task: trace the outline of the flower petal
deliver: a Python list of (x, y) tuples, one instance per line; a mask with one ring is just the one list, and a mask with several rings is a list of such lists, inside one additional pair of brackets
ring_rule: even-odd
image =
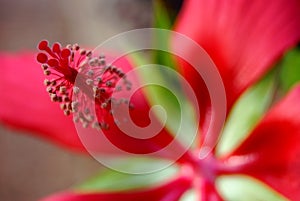
[(220, 201), (224, 201), (224, 200), (220, 195), (216, 188), (216, 184), (209, 181), (204, 180), (202, 183), (201, 188), (199, 189), (201, 193), (201, 200), (207, 201), (206, 200)]
[[(218, 68), (222, 77), (226, 89), (227, 97), (228, 112), (241, 93), (250, 85), (259, 79), (266, 71), (272, 67), (278, 58), (283, 54), (286, 49), (296, 44), (300, 38), (300, 3), (296, 0), (284, 1), (286, 0), (277, 0), (267, 3), (259, 0), (255, 0), (250, 3), (246, 0), (236, 1), (223, 1), (187, 0), (184, 4), (181, 12), (176, 23), (175, 30), (190, 37), (203, 47), (208, 53)], [(209, 98), (207, 95), (207, 90), (203, 85), (203, 81), (191, 67), (184, 63), (181, 67), (186, 77), (191, 83), (196, 91), (204, 113), (209, 113)], [(189, 52), (196, 56), (197, 52), (187, 47), (185, 51)]]
[(158, 187), (141, 190), (137, 190), (118, 192), (109, 192), (89, 193), (67, 192), (56, 194), (41, 200), (42, 201), (87, 201), (85, 200), (92, 201), (97, 201), (101, 200), (110, 201), (120, 201), (118, 200), (127, 201), (141, 201), (139, 200), (148, 201), (177, 201), (183, 194), (187, 190), (191, 187), (191, 178), (182, 176), (169, 182)]
[(40, 136), (65, 146), (71, 149), (83, 151), (84, 148), (80, 141), (71, 118), (64, 115), (59, 106), (51, 102), (49, 97), (42, 83), (45, 77), (35, 61), (35, 54), (26, 52), (28, 53), (20, 53), (15, 55), (2, 53), (0, 54), (1, 70), (0, 89), (1, 93), (0, 106), (1, 104), (0, 115), (0, 121), (10, 126), (32, 132)]
[(299, 170), (300, 166), (300, 115), (300, 86), (298, 85), (287, 97), (278, 104), (266, 115), (262, 121), (254, 130), (248, 139), (245, 140), (231, 155), (228, 161), (229, 163), (236, 159), (245, 157), (249, 159), (249, 163), (241, 168), (241, 173), (245, 173), (255, 177), (263, 181), (285, 196), (293, 200), (300, 200), (300, 174)]

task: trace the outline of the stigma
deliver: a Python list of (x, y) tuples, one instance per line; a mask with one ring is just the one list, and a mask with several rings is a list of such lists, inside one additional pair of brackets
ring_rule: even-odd
[(73, 121), (77, 123), (80, 122), (84, 128), (91, 127), (98, 129), (109, 129), (109, 124), (105, 120), (105, 115), (112, 115), (113, 113), (111, 104), (126, 104), (131, 110), (133, 107), (127, 99), (123, 98), (119, 100), (115, 100), (112, 96), (113, 93), (123, 90), (131, 90), (131, 82), (126, 79), (126, 76), (122, 69), (107, 63), (104, 55), (97, 56), (93, 56), (92, 51), (88, 51), (82, 48), (80, 48), (78, 44), (70, 45), (63, 47), (57, 42), (50, 47), (48, 41), (44, 40), (38, 44), (39, 52), (36, 59), (41, 65), (42, 70), (47, 78), (44, 80), (44, 84), (49, 95), (52, 101), (60, 103), (60, 107), (63, 111), (65, 115), (73, 114)]

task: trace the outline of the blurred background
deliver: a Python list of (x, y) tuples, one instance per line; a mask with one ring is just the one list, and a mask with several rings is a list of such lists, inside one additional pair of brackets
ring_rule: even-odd
[[(85, 47), (95, 47), (107, 39), (122, 32), (138, 28), (153, 27), (153, 22), (158, 23), (154, 19), (154, 9), (152, 0), (66, 0), (25, 0), (21, 1), (15, 0), (0, 0), (0, 51), (5, 52), (35, 51), (37, 43), (44, 38), (52, 43), (59, 40), (63, 45), (77, 43)], [(103, 167), (90, 156), (71, 152), (26, 132), (12, 130), (4, 125), (0, 125), (0, 201), (33, 201), (58, 191), (62, 191), (82, 182), (98, 173)], [(296, 49), (285, 56), (281, 63), (284, 68), (280, 76), (284, 91), (288, 90), (294, 83), (299, 81), (299, 77), (300, 51), (300, 44)], [(157, 0), (164, 4), (167, 9), (170, 18), (174, 19), (181, 5), (183, 0)], [(243, 114), (247, 114), (243, 109), (249, 105), (248, 99), (244, 99), (246, 104), (242, 106), (240, 110)], [(236, 118), (241, 119), (241, 113), (237, 113)], [(228, 144), (235, 142), (229, 137)], [(235, 191), (234, 186), (225, 185), (225, 188), (231, 187)], [(235, 130), (244, 130), (237, 125)], [(238, 182), (236, 186), (241, 186)], [(254, 101), (253, 105), (258, 104)], [(242, 128), (246, 125), (241, 124)]]
[(35, 49), (37, 42), (42, 39), (47, 39), (50, 41), (60, 41), (65, 44), (70, 43), (78, 43), (93, 47), (106, 39), (118, 33), (137, 28), (150, 27), (152, 20), (152, 0), (112, 0), (108, 1), (102, 0), (97, 1), (93, 0), (79, 1), (81, 0), (67, 0), (63, 1), (55, 0), (42, 0), (38, 1), (34, 0), (18, 1), (0, 0), (1, 17), (0, 22), (1, 29), (0, 38), (0, 46), (1, 50), (10, 50)]
[[(136, 28), (150, 27), (152, 23), (153, 9), (151, 0), (87, 0), (83, 1), (77, 0), (67, 0), (63, 1), (55, 0), (28, 0), (22, 1), (12, 0), (0, 0), (0, 50), (14, 52), (29, 50), (35, 51), (36, 46), (39, 41), (43, 39), (47, 39), (51, 42), (59, 41), (64, 45), (70, 43), (77, 43), (87, 47), (95, 47), (103, 41), (119, 33)], [(31, 201), (50, 194), (54, 192), (66, 189), (85, 180), (91, 176), (95, 175), (101, 168), (100, 164), (89, 156), (81, 155), (76, 154), (26, 133), (19, 131), (14, 131), (0, 124), (0, 201)]]

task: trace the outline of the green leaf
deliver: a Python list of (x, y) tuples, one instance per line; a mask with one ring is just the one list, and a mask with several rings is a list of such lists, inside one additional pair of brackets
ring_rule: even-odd
[[(103, 170), (96, 176), (92, 178), (80, 185), (75, 187), (75, 190), (87, 192), (102, 191), (108, 192), (117, 191), (124, 191), (132, 189), (138, 189), (152, 186), (161, 184), (165, 182), (177, 173), (177, 167), (173, 165), (161, 171), (149, 174), (129, 174), (118, 172), (108, 168)], [(119, 168), (123, 168), (121, 166), (126, 166), (127, 169), (129, 165), (133, 166), (136, 165), (134, 161), (127, 160), (126, 162), (122, 163)], [(144, 166), (149, 165), (149, 163), (145, 163)], [(140, 166), (144, 165), (139, 163), (138, 165)], [(157, 163), (154, 160), (153, 163)]]
[(247, 137), (250, 132), (255, 126), (269, 107), (273, 99), (274, 90), (275, 82), (274, 84), (275, 76), (275, 72), (272, 72), (264, 78), (264, 79), (254, 86), (246, 91), (240, 98), (234, 106), (228, 118), (225, 126), (223, 132), (222, 136), (218, 144), (217, 151), (218, 155), (225, 155), (235, 148)]
[(170, 29), (172, 28), (172, 20), (170, 14), (169, 15), (168, 11), (161, 0), (155, 0), (153, 1), (154, 13), (154, 26), (155, 28)]
[[(154, 62), (153, 66), (148, 59), (144, 52), (133, 52), (129, 56), (134, 64), (134, 66), (141, 66), (150, 64), (152, 65), (147, 66), (145, 70), (141, 71), (137, 71), (139, 74), (140, 81), (145, 83), (149, 82), (160, 83), (162, 86), (155, 85), (151, 85), (143, 88), (148, 101), (153, 106), (157, 105), (161, 106), (166, 114), (167, 118), (165, 124), (166, 128), (174, 135), (178, 136), (179, 141), (185, 145), (190, 145), (194, 138), (198, 128), (198, 122), (196, 122), (196, 112), (194, 108), (185, 95), (185, 93), (182, 88), (179, 80), (181, 75), (175, 70), (164, 65), (160, 66), (159, 62)], [(154, 110), (158, 118), (164, 123), (164, 115), (161, 115), (161, 110)]]
[(237, 201), (289, 201), (277, 192), (272, 189), (264, 184), (258, 181), (246, 176), (240, 175), (237, 175), (233, 176), (226, 176), (220, 177), (217, 181), (217, 185), (221, 195), (226, 199), (224, 200)]
[(281, 67), (280, 78), (280, 84), (283, 91), (286, 92), (295, 84), (300, 81), (300, 50), (299, 48), (295, 48), (287, 53), (282, 60), (281, 64), (280, 62)]
[[(172, 134), (177, 136), (180, 142), (186, 145), (190, 145), (194, 138), (197, 131), (198, 126), (198, 122), (196, 122), (196, 116), (195, 111), (189, 102), (187, 98), (181, 88), (179, 84), (179, 74), (175, 71), (171, 69), (164, 67), (154, 67), (149, 66), (146, 70), (142, 72), (141, 76), (142, 80), (147, 81), (159, 83), (162, 86), (152, 85), (145, 88), (145, 93), (152, 106), (156, 105), (160, 105), (164, 110), (166, 114), (167, 118), (165, 123), (166, 127)], [(156, 112), (158, 118), (162, 117), (160, 112)], [(162, 123), (165, 119), (161, 119)]]
[[(162, 1), (158, 0), (154, 0), (153, 2), (154, 6), (154, 27), (156, 28), (172, 30), (172, 20), (168, 11)], [(175, 69), (176, 65), (176, 61), (175, 63), (174, 58), (170, 53), (163, 51), (153, 51), (152, 54), (153, 52), (154, 63), (162, 65)], [(169, 49), (170, 41), (170, 36), (164, 32), (163, 33), (159, 32), (153, 32), (157, 35), (154, 36), (154, 42), (156, 47), (161, 47), (161, 49), (167, 50)]]

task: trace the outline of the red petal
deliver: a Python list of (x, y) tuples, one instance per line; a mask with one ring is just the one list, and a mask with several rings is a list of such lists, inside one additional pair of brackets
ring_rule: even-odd
[(253, 176), (263, 181), (285, 196), (293, 200), (300, 200), (300, 129), (300, 86), (297, 86), (288, 96), (277, 105), (267, 114), (259, 125), (255, 129), (248, 139), (238, 148), (234, 152), (231, 156), (247, 156), (253, 161), (243, 168), (242, 167), (242, 172)]
[(32, 53), (24, 53), (16, 55), (3, 54), (0, 54), (1, 72), (0, 86), (1, 96), (0, 103), (1, 107), (0, 112), (0, 121), (16, 128), (27, 130), (55, 142), (66, 146), (72, 149), (81, 150), (85, 150), (80, 141), (77, 134), (73, 123), (71, 117), (66, 117), (60, 109), (58, 105), (51, 102), (43, 84), (43, 81), (45, 77), (35, 60), (35, 55)]
[(51, 196), (47, 198), (40, 200), (43, 201), (98, 201), (102, 200), (109, 201), (142, 201), (140, 200), (147, 201), (175, 201), (179, 200), (183, 193), (191, 187), (191, 178), (180, 177), (168, 183), (158, 187), (144, 190), (136, 190), (120, 192), (104, 193), (106, 192), (92, 193), (87, 193), (65, 192)]
[(214, 183), (209, 182), (204, 180), (202, 185), (200, 189), (201, 195), (201, 200), (208, 201), (212, 200), (215, 201), (224, 201), (222, 197), (220, 195), (216, 188), (216, 184)]
[[(267, 3), (259, 0), (255, 0), (250, 2), (246, 0), (234, 1), (224, 1), (214, 0), (210, 1), (202, 0), (187, 0), (184, 4), (176, 25), (175, 30), (188, 36), (202, 46), (209, 54), (217, 66), (223, 79), (227, 94), (228, 108), (227, 112), (241, 93), (250, 85), (259, 79), (276, 61), (284, 52), (288, 48), (296, 44), (300, 37), (300, 3), (296, 0), (284, 1), (286, 0), (276, 0)], [(202, 104), (201, 108), (203, 114), (209, 114), (209, 97), (201, 79), (194, 70), (183, 63), (183, 70), (186, 77), (192, 84), (198, 96), (199, 102)], [(185, 51), (197, 56), (197, 52), (187, 47)]]

